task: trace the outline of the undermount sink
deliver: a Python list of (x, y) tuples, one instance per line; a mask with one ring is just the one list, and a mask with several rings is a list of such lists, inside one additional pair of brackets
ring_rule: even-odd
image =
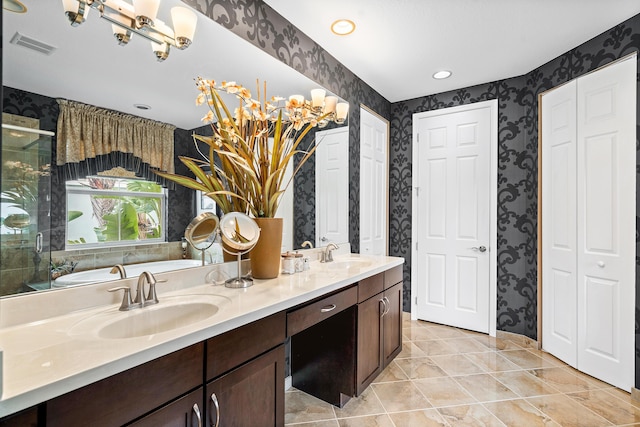
[(89, 335), (104, 339), (124, 339), (151, 336), (194, 324), (216, 315), (228, 299), (223, 297), (213, 297), (209, 295), (190, 295), (161, 298), (158, 304), (128, 311), (119, 311), (116, 307), (88, 317), (74, 325), (69, 332), (70, 336)]
[(357, 269), (367, 267), (371, 265), (371, 261), (357, 258), (351, 258), (347, 260), (338, 260), (325, 264), (325, 268), (329, 270), (342, 270)]

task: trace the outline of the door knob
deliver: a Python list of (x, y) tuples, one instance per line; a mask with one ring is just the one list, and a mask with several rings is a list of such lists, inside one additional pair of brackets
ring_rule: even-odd
[(471, 249), (477, 252), (486, 252), (487, 248), (484, 246), (480, 246), (478, 247), (472, 247)]
[(326, 237), (322, 237), (320, 240), (323, 242), (326, 242), (328, 239)]

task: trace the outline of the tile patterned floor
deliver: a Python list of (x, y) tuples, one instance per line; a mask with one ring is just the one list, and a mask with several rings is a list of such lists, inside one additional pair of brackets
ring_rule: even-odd
[(551, 356), (534, 349), (524, 348), (513, 342), (450, 327), (405, 318), (403, 326), (404, 343), (402, 352), (360, 397), (352, 399), (342, 410), (295, 389), (288, 390), (285, 395), (286, 409), (285, 422), (287, 426), (310, 427), (375, 427), (454, 426), (565, 427), (640, 426), (640, 403), (632, 400), (629, 394), (577, 371)]

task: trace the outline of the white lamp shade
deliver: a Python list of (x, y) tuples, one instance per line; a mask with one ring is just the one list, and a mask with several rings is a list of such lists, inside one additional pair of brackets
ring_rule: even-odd
[(197, 20), (197, 16), (191, 9), (184, 7), (178, 7), (180, 6), (171, 8), (171, 13), (175, 37), (184, 37), (192, 41), (194, 36)]
[(312, 107), (322, 107), (324, 103), (326, 91), (323, 89), (314, 89), (310, 91), (311, 93), (312, 103)]
[(289, 98), (290, 101), (296, 100), (299, 104), (303, 104), (304, 102), (304, 96), (300, 95), (291, 95)]
[(346, 119), (348, 112), (349, 108), (349, 104), (347, 103), (338, 103), (336, 106), (336, 117), (338, 120), (342, 120)]
[(159, 8), (160, 0), (133, 0), (133, 4), (136, 16), (145, 16), (153, 21), (156, 19), (158, 10)]
[(338, 98), (335, 96), (327, 96), (324, 101), (325, 102), (324, 111), (325, 114), (329, 113), (333, 113), (335, 111)]
[[(79, 2), (76, 0), (62, 0), (64, 11), (67, 12), (78, 13), (79, 11)], [(86, 17), (89, 12), (90, 8), (89, 6), (85, 6), (84, 11), (83, 17), (87, 18)]]

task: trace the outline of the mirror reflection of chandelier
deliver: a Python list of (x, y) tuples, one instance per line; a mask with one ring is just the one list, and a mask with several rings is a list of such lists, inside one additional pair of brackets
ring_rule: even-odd
[(310, 119), (317, 119), (318, 128), (324, 128), (328, 123), (332, 121), (338, 124), (344, 124), (348, 114), (349, 104), (345, 102), (338, 102), (338, 97), (334, 96), (325, 96), (327, 92), (323, 89), (313, 89), (311, 92), (311, 101), (305, 100), (304, 95), (291, 95), (289, 98), (289, 105), (291, 113), (291, 119), (307, 121)]
[(113, 34), (120, 45), (126, 45), (134, 33), (149, 40), (158, 61), (164, 61), (168, 56), (171, 45), (183, 51), (192, 43), (197, 21), (197, 15), (190, 8), (177, 6), (171, 9), (173, 29), (157, 18), (160, 0), (133, 0), (133, 5), (121, 0), (62, 0), (66, 16), (73, 27), (77, 26), (84, 22), (91, 8), (97, 10), (101, 17), (112, 23)]

